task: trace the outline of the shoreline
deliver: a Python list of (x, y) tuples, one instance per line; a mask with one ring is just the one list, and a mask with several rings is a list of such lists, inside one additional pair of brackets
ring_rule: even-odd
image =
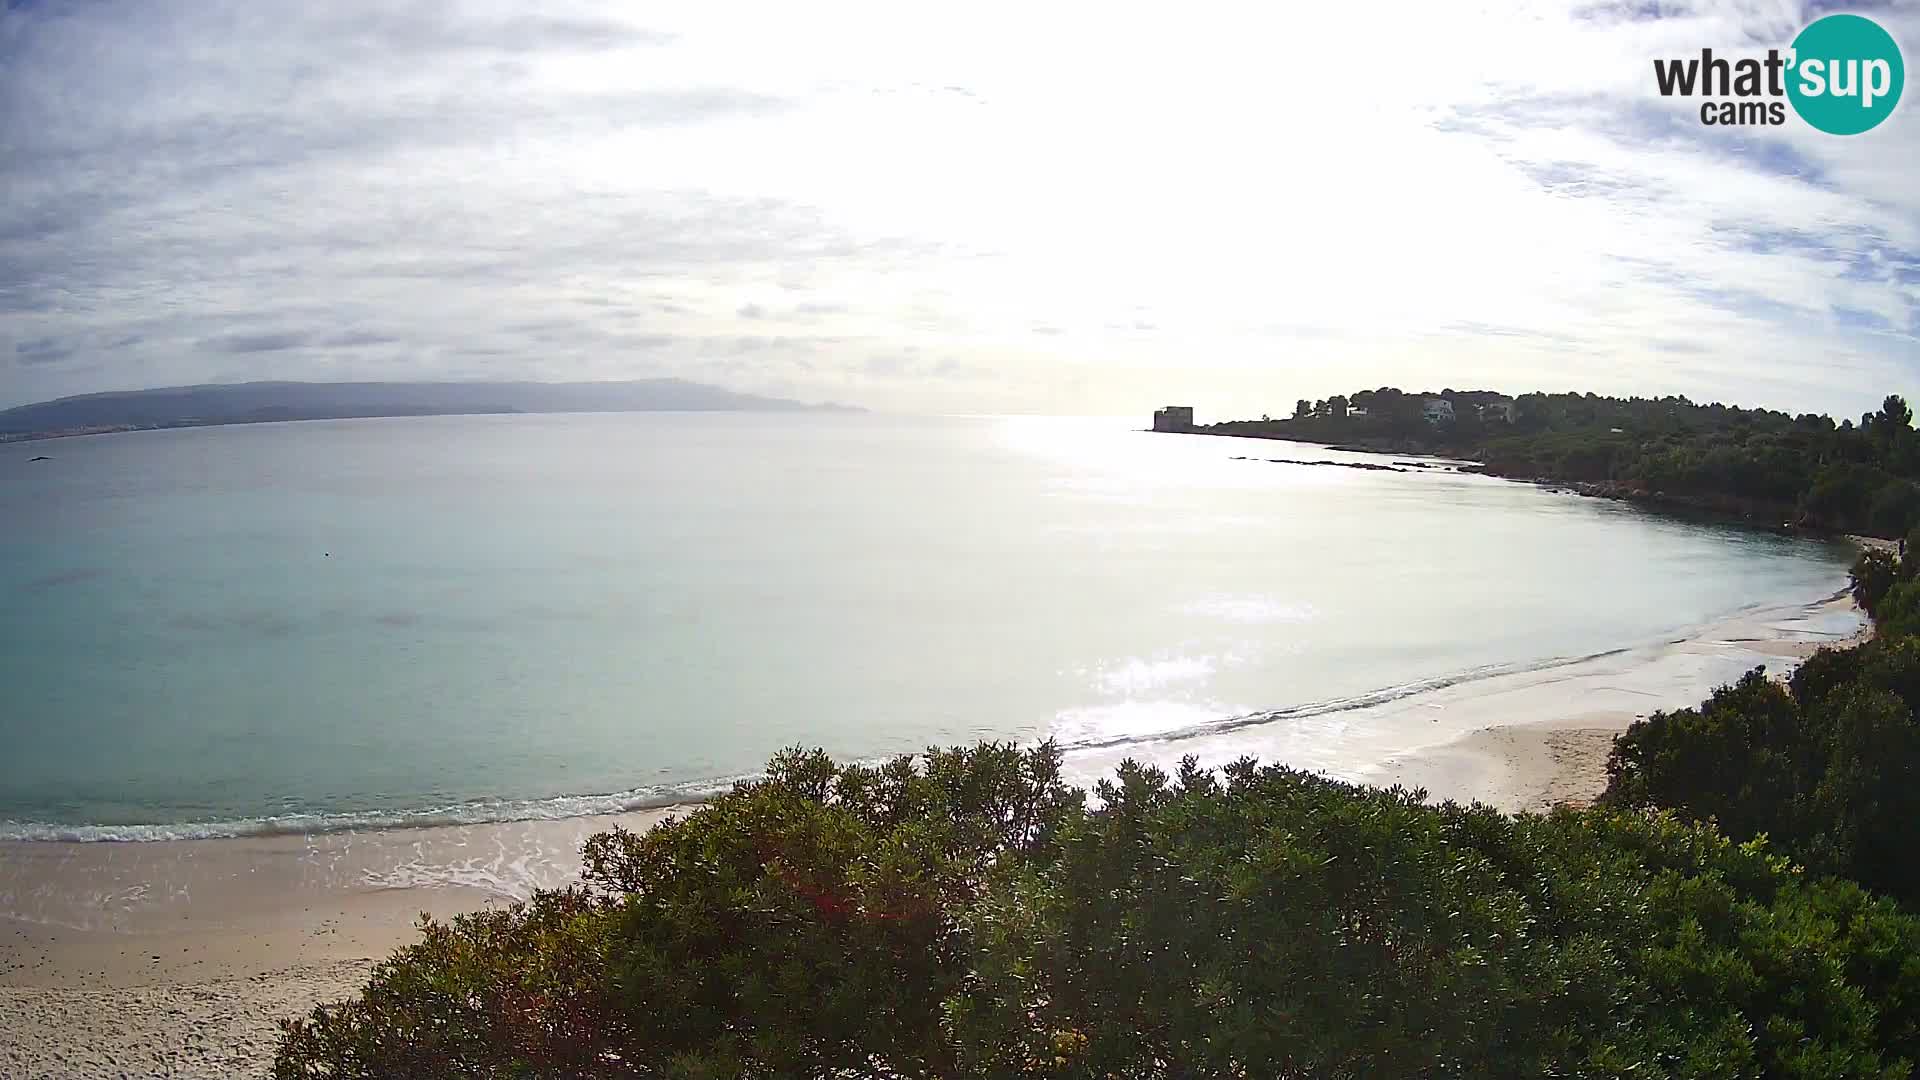
[[(51, 1078), (113, 1076), (223, 1077), (264, 1073), (278, 1041), (277, 1021), (357, 992), (378, 962), (412, 940), (422, 911), (441, 918), (502, 903), (575, 879), (584, 838), (617, 825), (638, 831), (695, 807), (691, 804), (573, 818), (133, 842), (0, 840), (0, 1044), (0, 1074)], [(1604, 764), (1614, 735), (1654, 709), (1695, 705), (1712, 688), (1756, 664), (1791, 666), (1823, 645), (1845, 645), (1871, 630), (1843, 591), (1817, 601), (1749, 610), (1662, 641), (1575, 661), (1464, 682), (1335, 714), (1289, 719), (1190, 737), (1069, 751), (1068, 782), (1082, 784), (1128, 757), (1165, 766), (1191, 752), (1213, 767), (1246, 753), (1348, 781), (1425, 788), (1432, 800), (1480, 801), (1510, 812), (1588, 801), (1604, 787)]]
[[(1544, 813), (1563, 805), (1579, 808), (1591, 805), (1607, 787), (1606, 764), (1616, 737), (1651, 712), (1612, 709), (1476, 728), (1443, 742), (1396, 755), (1367, 771), (1363, 781), (1377, 785), (1427, 789), (1431, 801), (1481, 802), (1509, 813)], [(1799, 663), (1821, 648), (1851, 648), (1873, 639), (1874, 626), (1844, 593), (1825, 601), (1819, 608), (1858, 615), (1860, 625), (1852, 633), (1834, 640), (1814, 639), (1743, 643), (1754, 652), (1784, 661), (1780, 668), (1769, 667), (1771, 678), (1783, 681)], [(1868, 548), (1892, 543), (1868, 538), (1848, 537)]]

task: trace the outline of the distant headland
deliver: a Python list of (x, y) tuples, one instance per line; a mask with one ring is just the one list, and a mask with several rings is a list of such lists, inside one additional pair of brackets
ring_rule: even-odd
[(1694, 402), (1683, 396), (1622, 398), (1576, 393), (1508, 395), (1492, 390), (1415, 392), (1386, 387), (1318, 400), (1299, 399), (1290, 417), (1195, 424), (1190, 406), (1169, 406), (1154, 413), (1154, 431), (1288, 440), (1367, 452), (1436, 455), (1473, 461), (1472, 469), (1492, 475), (1562, 486), (1587, 494), (1741, 518), (1758, 524), (1901, 538), (1920, 523), (1920, 436), (1914, 431), (1912, 411), (1900, 395), (1887, 396), (1880, 409), (1854, 420)]
[(673, 411), (860, 411), (846, 406), (807, 403), (740, 393), (675, 378), (609, 382), (256, 382), (173, 387), (80, 395), (0, 411), (0, 442), (120, 431), (302, 420), (468, 414)]

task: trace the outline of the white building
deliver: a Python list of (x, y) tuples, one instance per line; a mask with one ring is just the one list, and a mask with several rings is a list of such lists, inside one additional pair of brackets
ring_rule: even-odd
[(1423, 414), (1426, 421), (1430, 423), (1452, 423), (1455, 419), (1455, 414), (1452, 402), (1448, 399), (1435, 397), (1426, 399), (1423, 408)]
[(1489, 402), (1479, 407), (1479, 415), (1482, 420), (1487, 422), (1498, 421), (1511, 424), (1514, 420), (1514, 403), (1510, 400)]

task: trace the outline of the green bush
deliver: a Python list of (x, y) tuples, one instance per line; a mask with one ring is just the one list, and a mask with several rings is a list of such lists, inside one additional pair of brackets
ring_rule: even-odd
[(1756, 668), (1732, 686), (1721, 688), (1699, 707), (1655, 714), (1632, 725), (1616, 742), (1608, 763), (1609, 785), (1603, 799), (1616, 806), (1672, 808), (1695, 820), (1715, 820), (1732, 837), (1744, 839), (1768, 833), (1798, 839), (1798, 832), (1781, 826), (1797, 812), (1817, 767), (1811, 733), (1804, 728), (1801, 710), (1789, 691)]
[(1873, 610), (1876, 627), (1879, 633), (1892, 638), (1908, 637), (1920, 632), (1920, 580), (1908, 579), (1893, 584), (1880, 599)]
[(1871, 614), (1877, 610), (1881, 601), (1902, 577), (1912, 577), (1911, 572), (1903, 572), (1903, 561), (1884, 551), (1870, 549), (1862, 552), (1850, 569), (1851, 595), (1858, 607)]
[(814, 1076), (858, 1074), (876, 1059), (910, 1075), (950, 1075), (951, 1044), (942, 1030), (943, 1006), (970, 971), (954, 917), (972, 902), (991, 863), (1042, 848), (1079, 801), (1058, 779), (1058, 755), (1049, 747), (1024, 751), (990, 744), (872, 768), (836, 765), (819, 752), (782, 754), (769, 765), (769, 776), (639, 836), (618, 829), (589, 840), (581, 886), (538, 895), (528, 904), (426, 924), (424, 939), (379, 967), (362, 997), (289, 1026), (276, 1077)]
[(1846, 883), (1809, 883), (1781, 857), (1665, 815), (1606, 809), (1509, 818), (1483, 808), (1429, 807), (1415, 791), (1362, 789), (1244, 760), (1215, 775), (1186, 764), (1175, 778), (1126, 763), (1091, 804), (1060, 782), (1057, 751), (985, 745), (864, 769), (793, 751), (773, 761), (768, 777), (641, 836), (616, 831), (591, 840), (582, 883), (514, 907), (427, 923), (422, 940), (385, 962), (359, 997), (287, 1025), (275, 1077), (818, 1077), (1903, 1076), (1916, 1056), (1920, 929), (1912, 917)]
[[(1757, 669), (1696, 708), (1657, 713), (1633, 725), (1615, 742), (1604, 803), (1622, 807), (1664, 807), (1691, 819), (1714, 822), (1736, 841), (1764, 836), (1816, 872), (1842, 875), (1907, 902), (1920, 902), (1920, 869), (1907, 854), (1907, 831), (1920, 817), (1920, 729), (1907, 702), (1920, 700), (1920, 639), (1901, 632), (1855, 648), (1821, 650), (1801, 666), (1785, 686), (1769, 680)], [(1920, 598), (1920, 584), (1902, 581), (1881, 602), (1881, 630)]]

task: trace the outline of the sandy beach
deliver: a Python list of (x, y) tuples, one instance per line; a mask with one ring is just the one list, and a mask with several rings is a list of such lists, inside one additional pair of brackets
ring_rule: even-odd
[[(421, 912), (442, 916), (506, 902), (573, 879), (584, 837), (616, 825), (642, 830), (682, 808), (601, 817), (408, 829), (134, 843), (0, 842), (0, 1023), (0, 1074), (10, 1078), (226, 1077), (262, 1074), (271, 1059), (279, 1020), (354, 993), (377, 961), (411, 939)], [(1867, 625), (1844, 595), (1804, 609), (1747, 613), (1668, 641), (1570, 664), (1480, 680), (1344, 714), (1339, 719), (1343, 761), (1313, 757), (1324, 729), (1289, 725), (1285, 743), (1259, 726), (1190, 743), (1151, 744), (1069, 758), (1069, 778), (1079, 781), (1110, 768), (1121, 755), (1159, 760), (1195, 751), (1209, 765), (1249, 753), (1346, 779), (1424, 788), (1432, 800), (1480, 801), (1513, 812), (1591, 801), (1605, 786), (1604, 764), (1615, 735), (1651, 711), (1694, 704), (1707, 688), (1759, 663), (1779, 675), (1820, 646), (1861, 640)]]
[(619, 815), (534, 822), (289, 836), (126, 843), (8, 842), (0, 848), (0, 993), (0, 1075), (8, 1078), (229, 1077), (262, 1075), (271, 1060), (279, 1020), (354, 993), (378, 960), (412, 939), (421, 912), (442, 916), (506, 902), (574, 878), (584, 837), (617, 825), (642, 830), (677, 811), (668, 809)]
[[(1485, 803), (1509, 812), (1544, 812), (1562, 804), (1588, 806), (1607, 786), (1605, 766), (1616, 736), (1653, 711), (1697, 703), (1693, 700), (1659, 702), (1637, 708), (1600, 707), (1587, 711), (1564, 712), (1534, 721), (1501, 723), (1478, 727), (1439, 744), (1396, 755), (1356, 776), (1368, 783), (1427, 789), (1430, 799)], [(1784, 678), (1798, 662), (1824, 646), (1849, 647), (1870, 639), (1873, 627), (1846, 596), (1831, 599), (1810, 613), (1800, 629), (1773, 623), (1774, 636), (1751, 633), (1758, 628), (1738, 620), (1711, 629), (1707, 634), (1673, 644), (1674, 659), (1732, 652), (1764, 665), (1775, 678)], [(1609, 706), (1601, 693), (1591, 693), (1589, 700)], [(1844, 618), (1857, 623), (1851, 630), (1839, 631)]]

